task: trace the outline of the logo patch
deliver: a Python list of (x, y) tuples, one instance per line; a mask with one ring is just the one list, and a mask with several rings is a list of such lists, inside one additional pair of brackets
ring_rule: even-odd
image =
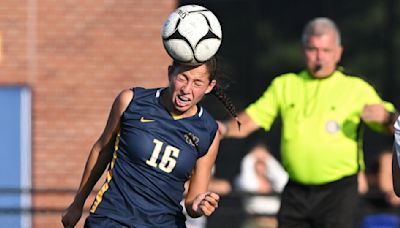
[(192, 133), (188, 133), (184, 135), (186, 142), (187, 143), (190, 145), (197, 147), (199, 142), (199, 138)]
[(146, 119), (143, 117), (141, 117), (140, 120), (140, 122), (144, 123), (153, 122), (156, 120)]

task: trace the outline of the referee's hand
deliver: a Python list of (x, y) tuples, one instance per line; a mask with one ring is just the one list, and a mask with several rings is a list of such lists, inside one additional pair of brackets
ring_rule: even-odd
[(385, 108), (386, 107), (382, 104), (371, 104), (369, 105), (365, 105), (362, 111), (361, 116), (361, 117), (363, 121), (369, 123), (369, 122), (382, 123), (380, 124), (387, 122), (388, 119), (390, 114), (389, 113)]

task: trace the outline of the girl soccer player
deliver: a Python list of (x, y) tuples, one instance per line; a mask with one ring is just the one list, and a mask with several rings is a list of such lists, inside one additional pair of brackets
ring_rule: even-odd
[(190, 177), (190, 185), (185, 200), (186, 211), (191, 217), (208, 216), (212, 214), (218, 206), (219, 196), (215, 193), (206, 191), (219, 146), (220, 136), (217, 123), (206, 110), (198, 104), (206, 94), (213, 93), (221, 100), (232, 115), (236, 116), (234, 107), (222, 92), (216, 78), (216, 59), (213, 58), (199, 66), (188, 66), (174, 62), (168, 69), (169, 86), (165, 88), (150, 89), (136, 88), (122, 91), (116, 98), (112, 106), (104, 131), (94, 145), (87, 160), (80, 186), (72, 203), (63, 215), (62, 220), (64, 227), (73, 227), (80, 219), (85, 201), (107, 166), (108, 170), (106, 181), (98, 193), (90, 209), (90, 213), (85, 222), (85, 227), (185, 227), (185, 220), (180, 203), (184, 189), (184, 184)]

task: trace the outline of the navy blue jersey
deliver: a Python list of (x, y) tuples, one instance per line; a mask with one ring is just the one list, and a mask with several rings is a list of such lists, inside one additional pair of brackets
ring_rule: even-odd
[(189, 179), (198, 158), (206, 154), (216, 134), (217, 124), (210, 114), (200, 107), (198, 113), (191, 117), (175, 120), (161, 102), (161, 93), (163, 89), (152, 89), (134, 88), (134, 97), (121, 117), (120, 132), (116, 145), (116, 151), (107, 176), (107, 180), (96, 197), (91, 209), (92, 214), (108, 217), (128, 226), (141, 227), (185, 227), (185, 220), (180, 203), (183, 197), (184, 183)]

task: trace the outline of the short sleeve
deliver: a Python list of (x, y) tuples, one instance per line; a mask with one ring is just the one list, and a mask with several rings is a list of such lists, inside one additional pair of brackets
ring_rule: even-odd
[(252, 119), (255, 122), (261, 127), (268, 131), (273, 123), (279, 111), (279, 96), (276, 91), (279, 91), (279, 84), (277, 79), (275, 79), (263, 94), (260, 98), (253, 103), (248, 106), (245, 111)]

